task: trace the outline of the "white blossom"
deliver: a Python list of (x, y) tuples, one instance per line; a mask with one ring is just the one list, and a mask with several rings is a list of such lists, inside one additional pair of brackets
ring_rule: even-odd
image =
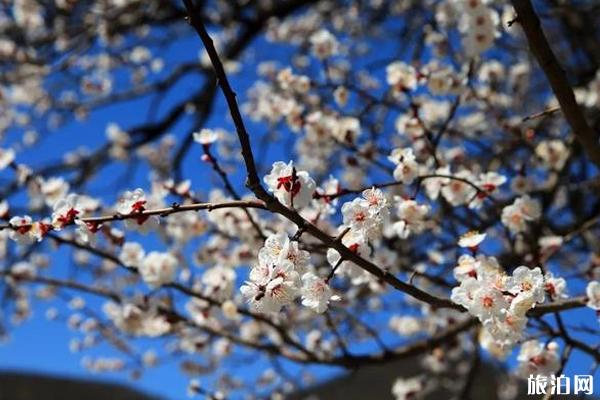
[(6, 169), (10, 164), (14, 162), (15, 156), (15, 152), (14, 150), (9, 148), (9, 149), (0, 148), (0, 171)]
[(596, 281), (592, 281), (588, 283), (586, 288), (587, 302), (587, 306), (595, 310), (600, 310), (600, 282)]
[(471, 231), (464, 234), (459, 238), (458, 245), (461, 247), (474, 249), (478, 247), (481, 242), (485, 239), (486, 235), (485, 233), (480, 233), (477, 231)]
[(300, 288), (300, 278), (293, 265), (289, 260), (283, 260), (275, 265), (270, 265), (264, 264), (259, 258), (259, 264), (251, 269), (250, 278), (240, 289), (242, 294), (254, 309), (260, 312), (267, 313), (276, 313), (280, 311), (282, 307), (291, 304), (298, 295)]
[(392, 228), (400, 238), (405, 239), (412, 234), (422, 232), (425, 227), (425, 218), (431, 208), (425, 204), (419, 204), (414, 200), (398, 199), (397, 206), (396, 204), (398, 221), (393, 224)]
[(263, 178), (269, 189), (281, 203), (289, 207), (302, 208), (309, 204), (315, 191), (316, 185), (314, 181), (306, 171), (296, 171), (294, 166), (291, 161), (287, 164), (279, 161), (274, 163), (271, 172)]
[(394, 382), (392, 389), (392, 393), (396, 400), (415, 400), (423, 397), (424, 393), (423, 392), (425, 387), (424, 383), (423, 378), (419, 377), (414, 377), (410, 378), (397, 378)]
[(134, 229), (144, 233), (154, 230), (158, 225), (159, 221), (157, 216), (148, 216), (141, 213), (146, 210), (146, 208), (148, 201), (144, 192), (142, 189), (139, 188), (133, 191), (127, 191), (120, 197), (116, 206), (117, 212), (123, 215), (134, 215), (134, 217), (128, 218), (125, 219), (125, 225), (130, 229)]
[(518, 372), (521, 377), (527, 378), (531, 375), (542, 375), (548, 377), (558, 371), (560, 367), (560, 358), (558, 353), (559, 345), (555, 342), (551, 342), (546, 345), (535, 340), (530, 340), (523, 343), (517, 358), (518, 363)]
[(419, 171), (419, 167), (412, 149), (408, 148), (401, 149), (401, 147), (393, 150), (388, 159), (396, 165), (393, 175), (396, 180), (405, 184), (409, 184), (413, 182), (418, 175)]
[(204, 286), (204, 294), (218, 301), (224, 301), (232, 297), (236, 276), (235, 271), (231, 268), (218, 265), (217, 266), (207, 269), (202, 276), (202, 282)]
[(321, 29), (310, 36), (310, 41), (312, 48), (312, 52), (316, 57), (320, 59), (324, 59), (336, 54), (338, 50), (339, 45), (335, 36), (325, 29)]
[(137, 267), (141, 265), (145, 255), (145, 252), (141, 244), (136, 242), (126, 242), (122, 247), (120, 252), (119, 257), (120, 262), (124, 265), (128, 267)]
[(386, 67), (386, 78), (388, 85), (392, 86), (396, 92), (400, 92), (404, 90), (414, 90), (417, 85), (417, 71), (411, 66), (401, 61), (397, 61), (390, 64)]
[(153, 251), (144, 257), (139, 267), (139, 271), (142, 278), (150, 287), (158, 287), (173, 282), (175, 275), (178, 262), (176, 257), (169, 253), (165, 253)]
[(308, 272), (302, 276), (302, 283), (303, 283), (301, 291), (302, 295), (302, 305), (312, 309), (318, 313), (322, 313), (326, 311), (330, 300), (334, 300), (338, 297), (333, 296), (331, 288), (326, 281), (312, 273)]
[(511, 232), (516, 233), (525, 231), (527, 227), (527, 222), (533, 221), (539, 218), (541, 214), (541, 207), (539, 202), (530, 198), (529, 196), (523, 196), (516, 199), (514, 203), (506, 207), (502, 210), (501, 221)]

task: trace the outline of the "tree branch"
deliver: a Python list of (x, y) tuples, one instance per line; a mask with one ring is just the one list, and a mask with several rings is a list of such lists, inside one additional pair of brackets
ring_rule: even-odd
[(597, 135), (588, 124), (584, 117), (582, 110), (577, 103), (573, 90), (569, 84), (565, 73), (555, 56), (547, 40), (541, 27), (541, 23), (530, 0), (510, 0), (517, 13), (517, 20), (523, 29), (532, 52), (545, 74), (558, 101), (563, 113), (575, 136), (593, 163), (600, 168), (600, 145)]

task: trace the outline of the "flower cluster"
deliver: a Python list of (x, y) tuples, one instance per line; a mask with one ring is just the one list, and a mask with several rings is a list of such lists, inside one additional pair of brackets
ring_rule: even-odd
[(350, 202), (344, 203), (341, 209), (344, 226), (350, 228), (353, 232), (363, 236), (367, 240), (373, 240), (381, 237), (384, 225), (389, 220), (389, 204), (382, 191), (376, 188), (364, 190), (361, 198), (356, 198)]
[(259, 251), (258, 264), (251, 269), (248, 280), (240, 289), (242, 294), (256, 311), (267, 313), (278, 313), (282, 307), (291, 305), (297, 297), (301, 296), (303, 305), (319, 313), (324, 312), (327, 308), (329, 301), (337, 298), (329, 286), (327, 281), (319, 277), (311, 270), (309, 252), (298, 249), (298, 243), (289, 239), (286, 234), (275, 234), (268, 237), (263, 248)]
[(104, 312), (117, 328), (128, 334), (139, 336), (144, 336), (155, 337), (163, 335), (170, 331), (171, 327), (166, 318), (158, 313), (158, 309), (155, 305), (146, 309), (133, 303), (117, 304), (113, 302), (104, 304)]
[(521, 339), (527, 322), (527, 312), (538, 304), (543, 302), (547, 293), (552, 298), (562, 297), (565, 293), (565, 284), (564, 279), (556, 278), (551, 275), (544, 276), (540, 268), (531, 269), (522, 265), (514, 270), (511, 276), (505, 274), (495, 258), (481, 255), (475, 258), (468, 255), (462, 255), (454, 272), (455, 278), (460, 282), (460, 286), (453, 289), (451, 298), (454, 302), (463, 306), (481, 321), (485, 330), (493, 340), (495, 346), (508, 350)]

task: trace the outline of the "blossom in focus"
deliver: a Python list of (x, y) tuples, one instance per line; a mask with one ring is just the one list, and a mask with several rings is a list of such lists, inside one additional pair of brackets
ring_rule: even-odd
[[(348, 277), (354, 285), (357, 285), (366, 282), (369, 278), (369, 274), (364, 270), (352, 262), (346, 260), (342, 260), (340, 253), (336, 249), (329, 248), (327, 251), (327, 261), (332, 268), (337, 268), (335, 273)], [(342, 244), (344, 245), (351, 251), (359, 256), (364, 256), (368, 254), (369, 250), (368, 244), (364, 235), (351, 229), (351, 230), (342, 237)]]
[(344, 225), (368, 239), (372, 240), (380, 237), (382, 233), (384, 224), (389, 220), (389, 205), (381, 189), (374, 188), (363, 191), (363, 197), (354, 199), (350, 202), (344, 203), (341, 209)]
[(157, 216), (144, 215), (142, 212), (146, 210), (146, 206), (148, 201), (144, 192), (142, 189), (139, 188), (133, 191), (126, 191), (119, 199), (116, 206), (116, 211), (123, 215), (131, 215), (133, 216), (124, 220), (126, 226), (130, 229), (134, 229), (144, 233), (154, 230), (159, 225), (159, 220)]
[(512, 301), (511, 307), (520, 311), (525, 312), (537, 304), (543, 302), (545, 297), (545, 286), (544, 277), (540, 268), (538, 267), (531, 269), (525, 266), (520, 266), (513, 271), (512, 275), (508, 280), (506, 284), (506, 290), (516, 296)]
[(298, 242), (289, 239), (288, 235), (284, 233), (277, 234), (273, 234), (267, 237), (264, 245), (259, 251), (259, 259), (266, 264), (276, 264), (284, 260), (292, 261), (294, 268), (299, 275), (302, 276), (306, 270), (310, 262), (310, 254), (308, 251), (299, 249)]
[(52, 215), (52, 224), (55, 229), (59, 230), (66, 226), (74, 223), (77, 218), (81, 217), (82, 211), (78, 203), (78, 196), (74, 194), (69, 194), (67, 197), (60, 200), (54, 204), (54, 211)]
[(330, 300), (334, 300), (338, 297), (333, 296), (331, 288), (325, 280), (310, 272), (308, 272), (302, 276), (302, 283), (303, 283), (301, 291), (302, 295), (302, 305), (312, 309), (318, 313), (322, 313), (326, 311)]
[(284, 260), (276, 265), (266, 265), (259, 260), (259, 264), (252, 269), (250, 273), (250, 278), (240, 289), (241, 293), (246, 299), (254, 310), (264, 313), (276, 313), (280, 311), (282, 307), (291, 304), (298, 295), (300, 287), (300, 278), (290, 261)]
[(32, 230), (32, 221), (31, 217), (26, 215), (27, 216), (14, 216), (9, 220), (9, 224), (11, 228), (9, 232), (9, 238), (14, 241), (21, 245), (27, 245), (33, 243), (35, 240)]
[(316, 184), (306, 171), (296, 171), (291, 160), (288, 164), (279, 161), (274, 163), (271, 172), (264, 177), (264, 182), (267, 184), (268, 188), (280, 202), (289, 207), (302, 208), (308, 205), (311, 201), (316, 188)]

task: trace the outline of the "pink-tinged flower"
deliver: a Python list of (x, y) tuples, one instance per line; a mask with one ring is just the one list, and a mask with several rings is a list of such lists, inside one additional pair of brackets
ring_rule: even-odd
[(330, 300), (335, 300), (340, 299), (336, 296), (334, 296), (332, 290), (326, 281), (323, 279), (310, 272), (302, 275), (302, 281), (303, 285), (301, 290), (302, 296), (302, 305), (312, 309), (318, 313), (322, 313), (326, 311)]
[(477, 231), (470, 231), (461, 236), (458, 242), (458, 244), (460, 247), (472, 249), (477, 249), (479, 245), (486, 237), (486, 233), (480, 233)]
[(453, 271), (455, 279), (460, 283), (468, 278), (477, 278), (478, 276), (477, 272), (478, 266), (478, 262), (475, 258), (470, 255), (466, 255), (459, 256), (458, 262)]
[(471, 172), (467, 170), (462, 170), (453, 175), (454, 177), (462, 179), (449, 179), (446, 184), (442, 187), (441, 192), (444, 198), (453, 206), (461, 206), (473, 201), (478, 191), (470, 184), (466, 182), (473, 182), (474, 184), (475, 178)]
[(453, 288), (451, 294), (451, 300), (455, 303), (463, 306), (468, 309), (472, 306), (475, 298), (475, 294), (481, 287), (481, 282), (471, 276), (461, 282), (460, 286)]
[(11, 228), (9, 232), (9, 238), (22, 245), (27, 245), (32, 243), (35, 241), (35, 237), (33, 234), (33, 222), (30, 216), (16, 216), (12, 217), (9, 221)]
[(476, 186), (480, 188), (483, 191), (478, 191), (475, 197), (468, 206), (474, 209), (479, 208), (483, 204), (484, 200), (492, 194), (502, 185), (507, 181), (506, 177), (495, 172), (488, 172), (484, 174), (480, 174), (479, 179), (474, 182)]
[(537, 375), (550, 376), (560, 369), (560, 357), (558, 353), (559, 347), (556, 342), (551, 342), (546, 345), (535, 340), (529, 340), (522, 344), (517, 360), (519, 363), (518, 368), (518, 372), (521, 377), (525, 378), (531, 375)]
[(86, 243), (94, 243), (96, 238), (96, 234), (101, 228), (103, 225), (95, 222), (86, 222), (79, 219), (75, 219), (75, 223), (78, 228), (75, 233), (76, 233), (77, 237), (81, 242)]
[(240, 288), (241, 292), (253, 309), (263, 313), (276, 313), (280, 311), (283, 306), (291, 304), (298, 295), (300, 287), (300, 279), (291, 262), (287, 260), (282, 261), (278, 264), (272, 266), (261, 264), (259, 259), (259, 265), (253, 268), (250, 274), (250, 279)]
[(566, 280), (560, 277), (554, 277), (551, 272), (547, 272), (544, 277), (545, 281), (544, 288), (547, 295), (554, 301), (568, 297), (567, 293), (567, 289)]
[(545, 297), (545, 288), (544, 277), (539, 267), (532, 269), (525, 266), (520, 266), (514, 270), (506, 285), (506, 290), (516, 296), (511, 303), (511, 309), (517, 314), (523, 315), (537, 303), (543, 302)]
[(516, 199), (514, 203), (506, 207), (502, 210), (501, 219), (502, 223), (512, 232), (515, 233), (524, 232), (527, 227), (527, 222), (535, 220), (539, 218), (541, 214), (541, 206), (539, 202), (530, 198), (529, 196), (523, 196)]
[(65, 198), (60, 199), (53, 206), (54, 211), (52, 215), (52, 224), (55, 230), (59, 230), (68, 225), (74, 224), (77, 218), (81, 217), (82, 211), (78, 203), (78, 196), (74, 194), (70, 194)]
[[(348, 277), (354, 285), (359, 285), (369, 281), (370, 274), (352, 262), (347, 260), (341, 261), (341, 255), (335, 249), (329, 248), (326, 256), (328, 262), (332, 268), (336, 268), (336, 274)], [(360, 233), (353, 230), (351, 230), (342, 237), (342, 243), (351, 251), (359, 256), (365, 257), (369, 253), (369, 248), (365, 236)]]
[(374, 187), (373, 188), (364, 190), (362, 193), (363, 197), (367, 202), (370, 214), (375, 215), (380, 215), (385, 218), (389, 215), (389, 204), (385, 195), (382, 190)]
[(289, 207), (302, 208), (308, 205), (312, 199), (316, 186), (315, 182), (306, 171), (296, 171), (292, 161), (287, 164), (279, 161), (274, 163), (271, 172), (264, 177), (264, 182), (267, 184), (268, 188), (280, 202)]
[(265, 241), (264, 247), (259, 250), (259, 259), (263, 265), (275, 265), (282, 261), (287, 260), (293, 263), (295, 270), (300, 276), (304, 274), (310, 262), (310, 253), (307, 251), (299, 249), (298, 242), (289, 239), (288, 235), (284, 233), (269, 235)]
[(484, 285), (473, 293), (474, 298), (469, 310), (472, 314), (476, 316), (484, 323), (487, 321), (498, 317), (503, 310), (507, 310), (509, 308), (509, 304), (501, 291), (491, 286)]
[(160, 222), (157, 216), (150, 216), (143, 213), (146, 209), (147, 200), (144, 191), (139, 188), (133, 191), (126, 191), (118, 201), (116, 208), (117, 212), (123, 215), (133, 216), (125, 219), (125, 224), (128, 228), (137, 230), (143, 233), (146, 233), (156, 228)]

